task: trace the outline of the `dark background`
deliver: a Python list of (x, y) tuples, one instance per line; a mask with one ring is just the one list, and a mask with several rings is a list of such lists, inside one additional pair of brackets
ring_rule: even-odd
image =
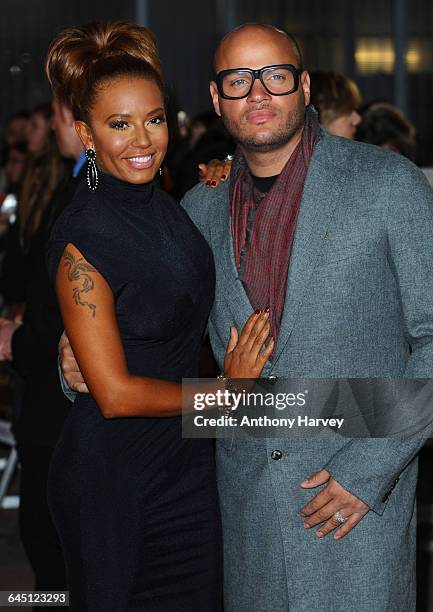
[(433, 2), (428, 0), (255, 0), (93, 0), (2, 0), (0, 7), (0, 130), (10, 112), (35, 105), (50, 98), (42, 67), (44, 55), (50, 41), (57, 32), (67, 26), (85, 23), (92, 20), (133, 19), (153, 30), (158, 38), (165, 74), (170, 85), (172, 106), (193, 115), (209, 109), (208, 83), (211, 72), (211, 56), (217, 40), (232, 27), (247, 21), (267, 22), (285, 28), (296, 35), (304, 52), (306, 67), (313, 68), (336, 69), (355, 79), (361, 88), (364, 103), (378, 99), (384, 99), (399, 106), (416, 126), (418, 135), (418, 163), (433, 166)]

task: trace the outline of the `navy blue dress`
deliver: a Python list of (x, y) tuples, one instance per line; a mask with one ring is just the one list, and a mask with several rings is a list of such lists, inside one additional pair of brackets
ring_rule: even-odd
[[(71, 609), (83, 612), (119, 612), (137, 610), (149, 612), (219, 612), (221, 589), (221, 533), (212, 444), (210, 440), (181, 439), (181, 418), (127, 418), (105, 419), (91, 395), (78, 393), (51, 463), (48, 493), (51, 510), (64, 550), (71, 594)], [(151, 184), (135, 186), (101, 173), (98, 189), (91, 193), (83, 181), (73, 201), (57, 221), (48, 246), (48, 266), (53, 283), (64, 247), (71, 242), (106, 280), (114, 294), (117, 319), (130, 373), (181, 383), (182, 377), (196, 377), (200, 344), (214, 296), (215, 271), (210, 249), (183, 209), (168, 195)]]

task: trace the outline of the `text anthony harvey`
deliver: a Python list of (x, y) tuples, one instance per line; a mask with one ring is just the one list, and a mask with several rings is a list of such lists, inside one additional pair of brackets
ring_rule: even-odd
[(229, 416), (224, 415), (219, 417), (207, 417), (202, 414), (194, 416), (194, 424), (198, 427), (258, 427), (286, 427), (290, 429), (294, 427), (328, 427), (340, 429), (344, 422), (344, 418), (313, 418), (306, 415), (303, 416), (299, 415), (295, 418), (279, 417), (272, 418), (267, 416), (251, 417), (244, 415), (240, 420), (233, 414)]

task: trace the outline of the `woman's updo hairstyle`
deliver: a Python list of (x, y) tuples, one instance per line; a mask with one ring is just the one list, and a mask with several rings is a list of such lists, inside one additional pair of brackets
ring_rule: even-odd
[(104, 23), (94, 23), (79, 27), (65, 29), (53, 40), (48, 51), (45, 64), (46, 73), (55, 97), (71, 110), (76, 120), (89, 121), (89, 115), (99, 91), (108, 81), (125, 76), (152, 79), (164, 93), (163, 79), (156, 42), (153, 33), (133, 22), (121, 21), (112, 21)]

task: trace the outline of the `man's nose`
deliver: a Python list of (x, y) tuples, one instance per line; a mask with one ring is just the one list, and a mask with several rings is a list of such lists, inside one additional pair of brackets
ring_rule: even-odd
[(264, 87), (262, 83), (259, 78), (256, 78), (254, 82), (251, 90), (248, 96), (248, 100), (254, 102), (260, 101), (264, 99), (271, 99), (271, 95)]

